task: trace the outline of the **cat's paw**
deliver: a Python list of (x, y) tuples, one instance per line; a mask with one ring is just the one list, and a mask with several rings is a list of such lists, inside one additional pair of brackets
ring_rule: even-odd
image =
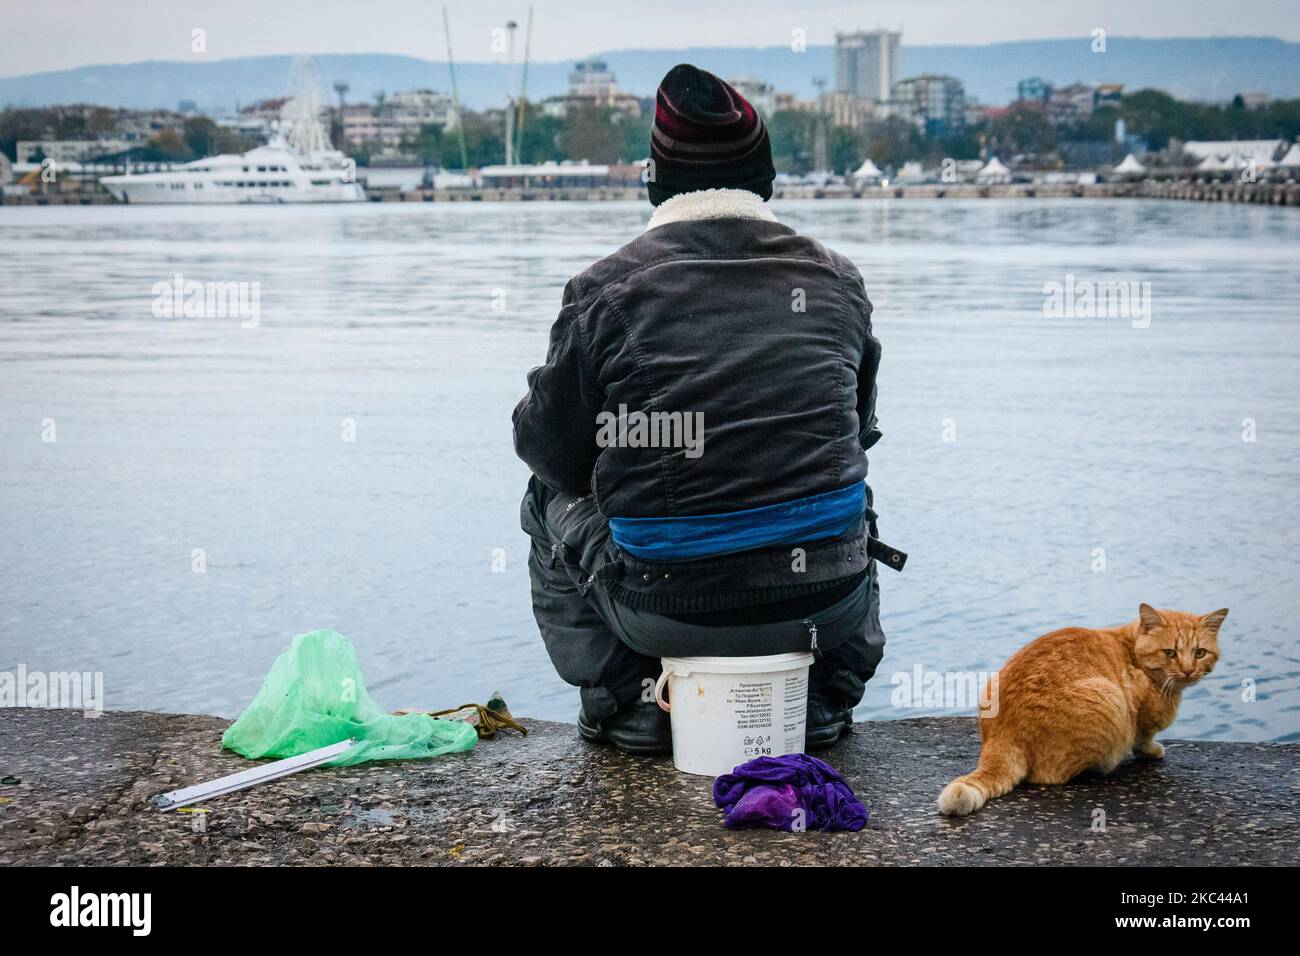
[(1163, 759), (1165, 752), (1165, 747), (1158, 741), (1153, 739), (1142, 744), (1138, 747), (1136, 752), (1141, 756), (1150, 759)]
[(979, 809), (984, 803), (983, 794), (973, 786), (958, 778), (948, 784), (941, 793), (938, 799), (938, 808), (941, 814), (948, 816), (965, 816)]

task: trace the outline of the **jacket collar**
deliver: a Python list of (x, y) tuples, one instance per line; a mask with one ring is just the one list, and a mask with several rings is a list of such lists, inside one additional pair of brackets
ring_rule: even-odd
[(656, 208), (648, 223), (647, 230), (673, 222), (728, 218), (756, 219), (775, 222), (776, 218), (762, 198), (755, 193), (742, 189), (723, 188), (694, 191), (675, 195), (666, 200)]

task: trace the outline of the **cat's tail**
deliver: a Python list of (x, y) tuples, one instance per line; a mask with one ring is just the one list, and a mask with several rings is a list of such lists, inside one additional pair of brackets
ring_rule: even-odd
[(1024, 753), (1015, 745), (994, 741), (985, 741), (976, 770), (953, 780), (942, 791), (938, 799), (938, 809), (944, 815), (963, 816), (974, 812), (984, 806), (988, 800), (1004, 795), (1020, 783), (1027, 774), (1027, 763)]

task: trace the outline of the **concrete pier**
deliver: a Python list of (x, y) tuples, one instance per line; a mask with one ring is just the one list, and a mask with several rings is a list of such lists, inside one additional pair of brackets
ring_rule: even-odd
[[(801, 186), (775, 188), (774, 199), (859, 199), (863, 200), (1012, 198), (1031, 200), (1037, 198), (1142, 198), (1300, 206), (1300, 183), (1150, 181), (1091, 184), (930, 184), (851, 188), (844, 186), (821, 187)], [(610, 186), (556, 189), (472, 189), (452, 190), (379, 188), (366, 190), (368, 202), (539, 202), (572, 201), (598, 202), (646, 200), (644, 190), (636, 187)], [(1, 205), (93, 205), (113, 203), (112, 197), (102, 189), (77, 192), (4, 196)]]
[[(787, 186), (774, 188), (773, 199), (850, 199), (873, 200), (901, 199), (1054, 198), (1147, 198), (1234, 202), (1300, 206), (1300, 185), (1281, 183), (1201, 183), (1181, 181), (1145, 181), (1090, 184), (931, 184), (849, 188), (845, 186), (816, 187), (808, 186)], [(402, 193), (394, 189), (369, 191), (368, 198), (373, 201), (438, 202), (516, 202), (645, 200), (644, 190), (632, 186), (546, 190), (494, 189), (443, 190), (420, 189)]]
[(568, 724), (526, 720), (528, 737), (506, 732), (466, 753), (417, 761), (312, 770), (201, 804), (204, 813), (160, 812), (148, 802), (156, 794), (247, 768), (251, 763), (218, 747), (228, 721), (212, 717), (114, 711), (92, 719), (74, 711), (0, 709), (0, 865), (47, 864), (561, 865), (721, 864), (732, 865), (934, 864), (1295, 865), (1300, 838), (1300, 745), (1168, 741), (1165, 760), (1126, 763), (1108, 778), (1087, 778), (1063, 787), (1021, 788), (964, 821), (939, 817), (933, 803), (944, 783), (974, 766), (980, 743), (975, 718), (928, 718), (858, 724), (853, 735), (822, 756), (843, 772), (872, 815), (861, 833), (727, 831), (711, 799), (711, 779), (678, 774), (667, 758), (636, 758), (582, 741)]

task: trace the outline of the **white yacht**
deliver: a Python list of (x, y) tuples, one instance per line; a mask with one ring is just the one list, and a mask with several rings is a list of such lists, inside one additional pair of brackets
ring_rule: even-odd
[(135, 204), (191, 203), (250, 203), (357, 202), (365, 200), (364, 190), (356, 180), (356, 164), (337, 150), (321, 150), (302, 156), (283, 143), (273, 143), (242, 154), (224, 154), (193, 161), (164, 171), (107, 176), (100, 179), (101, 183), (118, 201)]
[(127, 174), (102, 177), (99, 182), (119, 201), (136, 204), (358, 202), (366, 197), (356, 178), (356, 163), (330, 147), (320, 116), (323, 81), (313, 58), (301, 57), (294, 62), (291, 83), (292, 96), (281, 109), (281, 119), (271, 143), (242, 154), (224, 154), (200, 159), (162, 171), (132, 173), (128, 164)]

